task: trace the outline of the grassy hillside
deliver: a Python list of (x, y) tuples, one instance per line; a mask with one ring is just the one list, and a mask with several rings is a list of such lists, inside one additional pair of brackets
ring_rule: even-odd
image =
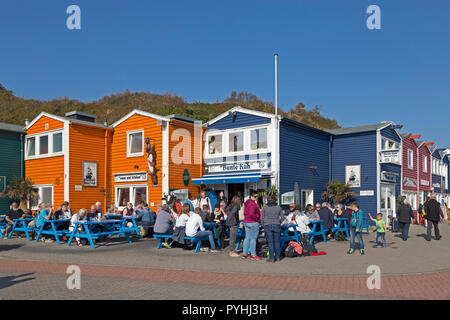
[[(249, 92), (232, 92), (228, 98), (221, 102), (211, 103), (196, 102), (188, 103), (178, 96), (167, 94), (154, 94), (147, 92), (126, 92), (106, 96), (96, 101), (85, 103), (76, 100), (65, 98), (56, 99), (49, 101), (42, 101), (17, 97), (12, 92), (0, 87), (0, 122), (22, 125), (26, 119), (31, 120), (42, 111), (61, 116), (68, 112), (76, 110), (93, 114), (97, 116), (97, 122), (103, 123), (105, 117), (110, 125), (132, 110), (137, 109), (161, 115), (175, 114), (201, 120), (205, 122), (237, 105), (250, 109), (268, 112), (274, 112), (274, 106), (270, 103), (262, 100)], [(279, 114), (320, 129), (331, 129), (340, 127), (336, 120), (323, 117), (318, 106), (307, 110), (301, 102), (287, 113), (279, 109)]]

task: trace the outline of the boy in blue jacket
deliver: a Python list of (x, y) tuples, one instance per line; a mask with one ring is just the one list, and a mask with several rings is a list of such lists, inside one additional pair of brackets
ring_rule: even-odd
[(364, 217), (364, 213), (359, 207), (358, 203), (354, 202), (350, 206), (353, 211), (350, 221), (349, 229), (350, 233), (350, 250), (346, 253), (350, 254), (354, 253), (355, 237), (357, 236), (359, 240), (359, 247), (361, 255), (365, 254), (363, 238), (362, 237), (362, 230)]

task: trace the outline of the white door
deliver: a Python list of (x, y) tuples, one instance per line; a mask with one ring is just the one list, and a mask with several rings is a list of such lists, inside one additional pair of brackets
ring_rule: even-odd
[(381, 213), (383, 214), (383, 218), (388, 225), (389, 225), (390, 222), (389, 217), (390, 216), (394, 218), (396, 217), (396, 202), (395, 185), (391, 184), (381, 184), (381, 191), (380, 195), (381, 201)]
[(314, 206), (314, 191), (312, 190), (302, 190), (301, 194), (302, 204), (301, 202), (302, 210), (305, 210), (306, 206), (309, 204)]

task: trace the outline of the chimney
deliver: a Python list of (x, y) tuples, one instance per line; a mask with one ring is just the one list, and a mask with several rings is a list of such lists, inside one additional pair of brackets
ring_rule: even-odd
[(80, 120), (94, 123), (97, 116), (79, 111), (73, 111), (65, 114), (66, 117), (78, 120)]

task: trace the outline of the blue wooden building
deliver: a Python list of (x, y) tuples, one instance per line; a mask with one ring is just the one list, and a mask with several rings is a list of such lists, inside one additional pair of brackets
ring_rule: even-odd
[[(402, 140), (397, 130), (400, 126), (396, 126), (391, 122), (384, 122), (378, 124), (363, 126), (344, 128), (328, 131), (333, 135), (331, 143), (331, 157), (332, 161), (330, 177), (351, 185), (353, 193), (357, 195), (356, 200), (364, 212), (374, 216), (380, 211), (383, 215), (385, 220), (389, 222), (388, 217), (396, 214), (396, 200), (401, 191), (402, 169)], [(367, 218), (368, 224), (372, 222)]]
[(228, 199), (235, 195), (240, 194), (244, 200), (248, 199), (250, 190), (264, 190), (274, 185), (278, 187), (280, 195), (281, 204), (286, 205), (292, 202), (302, 203), (303, 208), (306, 204), (313, 204), (321, 199), (321, 194), (325, 189), (329, 179), (331, 134), (280, 116), (276, 118), (274, 114), (250, 110), (240, 107), (235, 107), (205, 124), (206, 130), (204, 134), (204, 175), (197, 179), (193, 179), (193, 183), (211, 188), (218, 192), (223, 190)]
[[(10, 184), (15, 178), (20, 178), (24, 176), (24, 152), (23, 148), (25, 131), (23, 127), (18, 126), (5, 123), (0, 123), (0, 192), (3, 192), (6, 186)], [(9, 209), (12, 199), (4, 198), (0, 197), (0, 214), (6, 213)]]

